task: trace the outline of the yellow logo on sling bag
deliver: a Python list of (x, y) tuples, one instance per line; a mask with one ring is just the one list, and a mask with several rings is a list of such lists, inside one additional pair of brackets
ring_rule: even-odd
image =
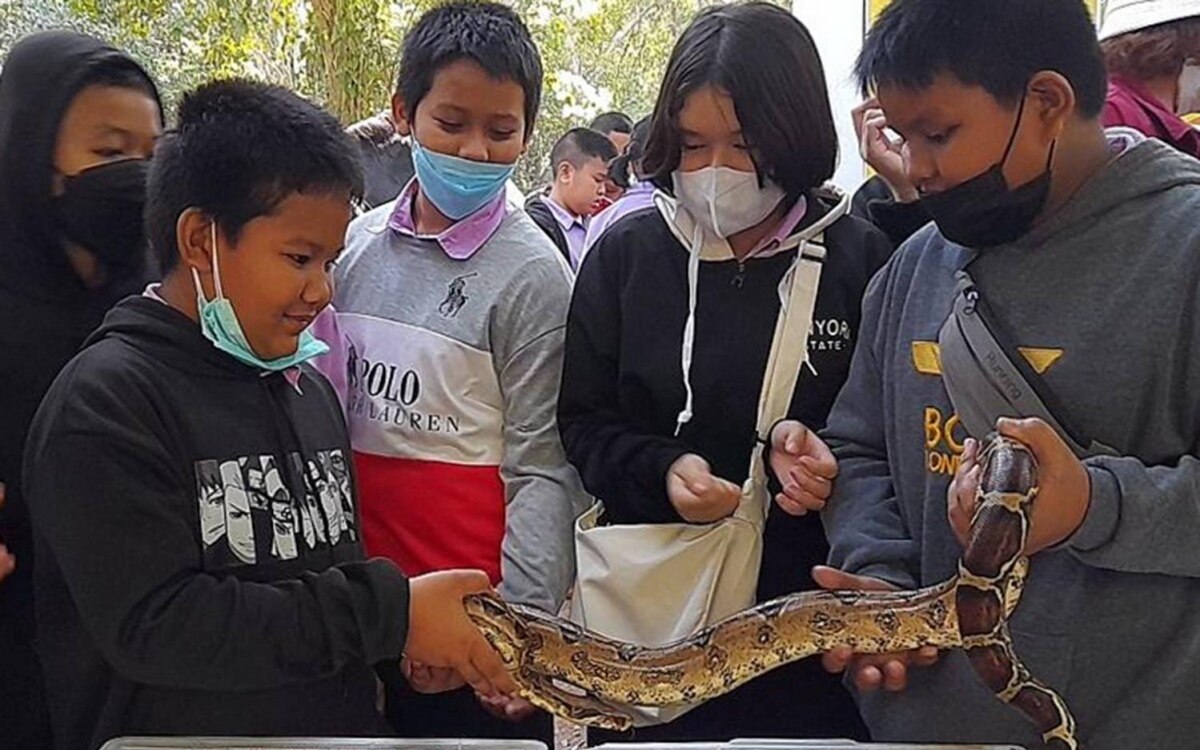
[[(923, 417), (926, 469), (929, 473), (950, 477), (957, 471), (963, 451), (966, 434), (957, 414), (945, 415), (936, 406), (925, 406)], [(935, 342), (913, 341), (912, 346), (912, 359), (914, 368), (918, 373), (940, 377), (942, 373), (939, 345)], [(1039, 375), (1043, 374), (1063, 358), (1065, 352), (1060, 349), (1018, 347), (1019, 352)]]
[[(928, 375), (941, 376), (940, 348), (936, 342), (912, 341), (912, 358), (914, 367), (917, 372)], [(1057, 363), (1064, 355), (1064, 350), (1058, 349), (1027, 347), (1018, 347), (1018, 350), (1038, 375), (1042, 375)]]

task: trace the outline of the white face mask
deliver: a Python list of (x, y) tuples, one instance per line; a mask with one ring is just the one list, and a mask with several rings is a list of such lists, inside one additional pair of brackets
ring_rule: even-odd
[(1178, 84), (1178, 92), (1176, 102), (1176, 114), (1183, 115), (1200, 112), (1200, 64), (1188, 63), (1183, 67)]
[(766, 178), (761, 188), (756, 172), (744, 172), (725, 167), (707, 167), (693, 172), (676, 171), (673, 175), (674, 191), (677, 200), (699, 224), (716, 236), (726, 239), (761, 223), (777, 208), (786, 195), (782, 188)]

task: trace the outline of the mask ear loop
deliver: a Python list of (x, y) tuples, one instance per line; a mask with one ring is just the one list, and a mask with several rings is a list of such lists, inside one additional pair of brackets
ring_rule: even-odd
[(683, 379), (686, 395), (685, 407), (678, 415), (674, 436), (679, 437), (684, 426), (693, 419), (694, 394), (690, 376), (693, 359), (698, 293), (698, 275), (703, 237), (703, 228), (697, 221), (694, 225), (688, 264), (688, 276), (689, 296), (687, 321), (685, 325), (681, 355)]
[[(219, 267), (218, 236), (217, 223), (214, 219), (210, 224), (212, 247), (212, 253), (213, 273), (215, 292), (214, 302), (224, 297)], [(198, 296), (201, 301), (208, 302), (205, 298), (200, 278), (198, 272), (195, 267), (191, 267), (191, 271)]]
[(1028, 96), (1027, 93), (1022, 99), (1019, 106), (1018, 113), (1000, 164), (1002, 169), (1006, 164), (1016, 140), (1020, 128), (1024, 110)]

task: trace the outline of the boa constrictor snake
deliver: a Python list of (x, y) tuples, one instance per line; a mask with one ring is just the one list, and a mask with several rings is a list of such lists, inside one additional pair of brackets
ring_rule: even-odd
[(862, 654), (896, 653), (929, 645), (944, 649), (963, 649), (977, 674), (999, 699), (1016, 707), (1037, 725), (1048, 748), (1076, 750), (1075, 721), (1059, 694), (1033, 678), (1014, 652), (1007, 621), (1018, 602), (1029, 565), (1024, 553), (1032, 506), (1038, 491), (1037, 463), (1028, 448), (1006, 437), (992, 436), (983, 451), (981, 480), (969, 539), (956, 576), (940, 584), (907, 592), (811, 591), (786, 596), (739, 613), (674, 644), (653, 648), (615, 641), (583, 630), (570, 622), (533, 609), (508, 604), (492, 595), (473, 595), (466, 600), (468, 614), (499, 654), (521, 689), (521, 695), (537, 706), (576, 723), (621, 730), (632, 725), (622, 706), (666, 706), (695, 703), (717, 697), (776, 667), (845, 645)]

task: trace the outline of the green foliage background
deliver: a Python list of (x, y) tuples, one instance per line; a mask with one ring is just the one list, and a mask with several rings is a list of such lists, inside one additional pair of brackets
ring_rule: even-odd
[[(389, 2), (385, 0), (0, 0), (0, 57), (25, 33), (64, 26), (92, 33), (128, 51), (146, 66), (162, 88), (169, 109), (183, 92), (215, 76), (244, 75), (286, 85), (324, 104), (347, 124), (385, 109), (389, 103), (402, 36), (419, 15), (440, 0)], [(663, 70), (675, 39), (698, 10), (714, 3), (710, 0), (507, 0), (526, 20), (540, 49), (547, 74), (541, 116), (528, 153), (518, 171), (517, 182), (526, 190), (543, 181), (550, 148), (558, 135), (608, 109), (623, 110), (636, 119), (651, 112)]]

